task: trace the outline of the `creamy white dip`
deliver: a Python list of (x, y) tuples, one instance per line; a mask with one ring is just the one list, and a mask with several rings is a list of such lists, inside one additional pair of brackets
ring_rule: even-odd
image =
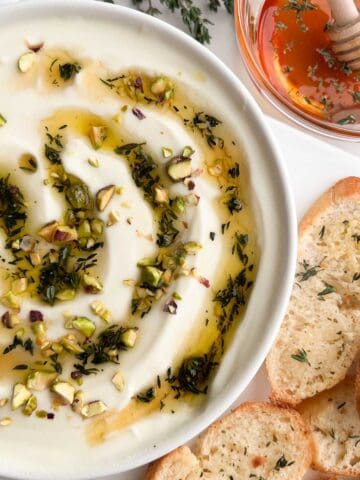
[[(96, 72), (122, 72), (135, 69), (153, 75), (167, 75), (187, 93), (187, 101), (194, 103), (198, 109), (216, 116), (225, 123), (223, 131), (227, 130), (227, 102), (220, 91), (186, 59), (161, 45), (161, 39), (152, 38), (151, 42), (144, 42), (141, 33), (73, 18), (66, 21), (48, 17), (25, 24), (19, 23), (0, 29), (0, 112), (8, 121), (0, 130), (0, 175), (10, 174), (11, 181), (22, 190), (27, 204), (29, 233), (35, 234), (42, 225), (62, 217), (65, 204), (50, 185), (44, 185), (49, 164), (44, 157), (44, 122), (60, 109), (68, 108), (73, 112), (83, 110), (107, 119), (120, 115), (119, 134), (123, 131), (136, 142), (146, 142), (147, 150), (160, 165), (169, 161), (161, 155), (162, 147), (167, 147), (177, 154), (186, 146), (193, 147), (192, 168), (205, 171), (194, 179), (196, 195), (200, 197), (199, 205), (187, 209), (186, 220), (188, 227), (182, 234), (181, 242), (196, 241), (204, 247), (195, 255), (188, 258), (189, 270), (195, 267), (197, 275), (182, 276), (171, 284), (167, 292), (144, 318), (135, 322), (139, 329), (135, 347), (119, 354), (120, 365), (109, 363), (99, 366), (103, 371), (95, 375), (86, 376), (82, 385), (87, 401), (102, 400), (110, 412), (124, 409), (138, 393), (156, 384), (157, 376), (165, 377), (169, 367), (196, 350), (198, 344), (201, 353), (201, 339), (206, 336), (205, 321), (213, 315), (215, 289), (225, 288), (228, 274), (240, 269), (241, 263), (236, 256), (231, 256), (233, 237), (224, 233), (224, 208), (221, 202), (223, 194), (215, 180), (208, 175), (205, 162), (210, 149), (205, 149), (203, 140), (183, 124), (181, 118), (155, 106), (137, 105), (146, 117), (140, 121), (131, 111), (132, 102), (127, 97), (115, 96), (102, 85), (96, 85)], [(111, 210), (119, 212), (119, 222), (106, 229), (104, 250), (98, 253), (101, 259), (97, 273), (103, 284), (103, 290), (95, 296), (79, 292), (74, 300), (56, 303), (52, 306), (24, 295), (19, 316), (24, 324), (28, 324), (28, 311), (40, 309), (48, 326), (47, 337), (55, 339), (70, 332), (64, 329), (64, 312), (89, 317), (101, 332), (107, 325), (91, 311), (89, 305), (92, 300), (100, 300), (112, 314), (111, 323), (128, 324), (133, 288), (124, 284), (124, 280), (139, 278), (138, 260), (155, 255), (158, 249), (156, 243), (157, 225), (152, 211), (141, 190), (134, 184), (126, 159), (110, 150), (94, 150), (87, 137), (69, 132), (62, 158), (65, 170), (81, 179), (94, 196), (104, 186), (111, 184), (123, 187), (122, 195), (115, 195), (105, 210), (97, 215), (106, 223)], [(67, 406), (56, 408), (53, 421), (22, 416), (21, 409), (11, 412), (7, 405), (1, 411), (1, 417), (10, 416), (13, 421), (6, 429), (6, 441), (0, 435), (0, 447), (4, 458), (10, 453), (18, 436), (31, 430), (33, 441), (41, 446), (45, 442), (53, 457), (60, 455), (59, 446), (65, 442), (74, 446), (74, 459), (91, 454), (85, 433), (91, 420), (84, 420)], [(160, 437), (180, 425), (194, 414), (200, 404), (179, 401), (169, 409), (159, 410), (106, 437), (106, 442), (97, 446), (104, 461), (114, 453), (125, 457), (146, 446), (151, 449), (154, 432)], [(46, 85), (38, 72), (22, 74), (17, 68), (17, 61), (27, 50), (27, 43), (33, 44), (40, 41), (45, 43), (38, 56), (59, 49), (66, 51), (83, 66), (71, 85), (61, 88)], [(254, 223), (249, 209), (246, 189), (241, 194), (246, 213), (228, 214), (228, 219), (238, 224), (238, 230), (251, 236), (251, 250), (255, 244)], [(14, 379), (20, 383), (27, 372), (12, 373), (5, 357), (1, 355), (0, 398), (11, 398)], [(32, 153), (38, 160), (38, 170), (31, 175), (18, 168), (18, 159), (24, 153)], [(231, 134), (227, 134), (228, 148), (247, 178), (241, 148), (231, 143)], [(38, 409), (53, 411), (49, 391), (37, 393)], [(175, 315), (163, 312), (165, 302), (176, 291), (180, 296)], [(186, 185), (181, 182), (170, 185), (170, 195), (186, 195), (190, 193)], [(126, 385), (121, 393), (111, 383), (111, 378), (120, 369)], [(11, 342), (14, 331), (0, 327), (0, 344), (5, 346)], [(61, 378), (67, 381), (74, 361), (65, 361)], [(20, 453), (41, 461), (41, 447)], [(11, 252), (4, 249), (5, 239), (3, 234), (1, 256), (11, 261)], [(95, 157), (100, 162), (97, 169), (89, 165), (88, 159)], [(8, 265), (5, 261), (3, 274), (4, 292)], [(200, 275), (209, 281), (210, 289), (198, 280)], [(130, 105), (126, 112), (120, 111), (123, 105)], [(210, 232), (215, 232), (215, 240), (210, 240)]]

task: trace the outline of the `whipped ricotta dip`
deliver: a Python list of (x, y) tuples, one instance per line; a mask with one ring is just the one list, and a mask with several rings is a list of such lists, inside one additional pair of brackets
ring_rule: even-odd
[(205, 401), (223, 355), (244, 312), (256, 275), (258, 256), (257, 237), (249, 190), (249, 177), (242, 147), (232, 131), (220, 96), (200, 71), (186, 69), (182, 59), (162, 48), (158, 39), (146, 46), (130, 29), (104, 26), (77, 18), (67, 19), (64, 35), (64, 20), (48, 17), (28, 23), (16, 23), (0, 30), (0, 225), (1, 229), (0, 338), (0, 428), (6, 427), (7, 443), (14, 443), (20, 432), (34, 430), (39, 444), (56, 434), (56, 444), (73, 441), (80, 455), (91, 447), (127, 456), (149, 441), (154, 430), (165, 434), (192, 417)]

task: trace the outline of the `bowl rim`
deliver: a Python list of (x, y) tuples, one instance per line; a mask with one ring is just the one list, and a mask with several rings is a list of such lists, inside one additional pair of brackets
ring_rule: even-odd
[[(242, 20), (245, 16), (244, 12), (248, 5), (246, 0), (235, 0), (234, 5), (234, 15), (236, 35), (239, 51), (248, 74), (257, 89), (280, 113), (284, 115), (291, 121), (303, 128), (330, 138), (349, 141), (355, 143), (360, 141), (360, 131), (356, 131), (344, 128), (337, 124), (331, 124), (308, 114), (295, 106), (292, 102), (288, 101), (284, 96), (280, 95), (270, 82), (257, 61), (249, 44), (247, 36)], [(253, 25), (256, 26), (256, 21)]]
[[(292, 287), (295, 272), (297, 249), (297, 224), (295, 206), (287, 170), (279, 148), (261, 110), (252, 96), (236, 75), (214, 54), (185, 33), (163, 21), (127, 7), (101, 2), (82, 0), (26, 0), (17, 3), (0, 6), (1, 17), (15, 15), (17, 20), (27, 18), (26, 15), (74, 15), (95, 18), (97, 13), (104, 15), (110, 20), (123, 17), (150, 27), (160, 32), (179, 44), (182, 48), (196, 52), (210, 68), (223, 74), (236, 94), (237, 91), (246, 104), (246, 110), (257, 129), (257, 138), (267, 149), (267, 158), (272, 164), (276, 186), (280, 193), (284, 213), (282, 218), (277, 218), (286, 233), (285, 243), (288, 249), (282, 256), (282, 273), (276, 287), (277, 295), (273, 296), (272, 310), (266, 320), (267, 324), (252, 361), (237, 383), (228, 388), (221, 401), (212, 405), (211, 412), (203, 411), (183, 428), (161, 442), (154, 449), (150, 448), (126, 462), (109, 462), (105, 470), (71, 474), (72, 480), (89, 479), (124, 472), (146, 464), (162, 456), (193, 438), (225, 412), (237, 399), (253, 378), (261, 366), (276, 337), (286, 310)], [(44, 480), (48, 477), (37, 472), (21, 471), (21, 478)], [(9, 478), (19, 478), (20, 469), (13, 464), (10, 471), (0, 471)], [(273, 180), (267, 179), (268, 184)]]

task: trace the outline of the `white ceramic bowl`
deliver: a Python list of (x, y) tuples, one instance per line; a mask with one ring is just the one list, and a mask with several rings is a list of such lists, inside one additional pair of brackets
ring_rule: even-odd
[(62, 19), (65, 38), (68, 18), (80, 17), (84, 23), (84, 28), (89, 32), (98, 25), (113, 24), (119, 29), (132, 29), (136, 34), (137, 40), (148, 47), (154, 41), (162, 43), (165, 56), (175, 52), (184, 59), (184, 69), (194, 67), (204, 75), (222, 91), (226, 118), (230, 122), (244, 148), (248, 161), (258, 228), (261, 257), (258, 274), (244, 319), (238, 328), (232, 343), (225, 355), (203, 406), (191, 421), (175, 426), (172, 431), (165, 434), (154, 429), (151, 439), (139, 448), (122, 457), (116, 453), (116, 440), (107, 448), (91, 447), (74, 444), (71, 424), (66, 426), (55, 422), (51, 428), (43, 432), (41, 422), (23, 431), (18, 427), (16, 442), (11, 442), (3, 429), (0, 436), (0, 474), (11, 478), (44, 479), (87, 479), (128, 470), (151, 461), (191, 439), (223, 413), (237, 398), (254, 376), (261, 365), (278, 331), (290, 294), (294, 273), (296, 253), (296, 217), (287, 177), (279, 151), (260, 110), (251, 96), (238, 79), (208, 50), (180, 31), (159, 20), (129, 9), (93, 1), (53, 0), (30, 0), (16, 4), (0, 7), (0, 27), (21, 21), (31, 25), (34, 19), (50, 16)]

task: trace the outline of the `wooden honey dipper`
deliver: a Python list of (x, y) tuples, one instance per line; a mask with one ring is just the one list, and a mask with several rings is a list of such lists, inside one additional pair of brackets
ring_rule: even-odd
[(354, 0), (328, 0), (330, 5), (335, 23), (328, 33), (333, 43), (333, 50), (339, 61), (346, 63), (352, 70), (360, 70), (360, 12), (355, 4)]

